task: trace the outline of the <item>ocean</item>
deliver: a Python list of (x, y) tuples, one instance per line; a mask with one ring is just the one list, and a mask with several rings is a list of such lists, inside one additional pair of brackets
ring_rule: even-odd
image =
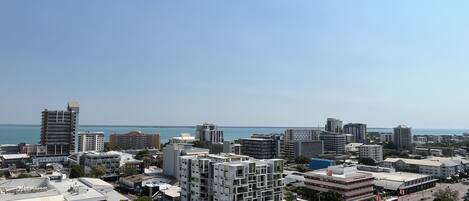
[[(78, 127), (80, 131), (100, 131), (104, 132), (106, 141), (109, 141), (109, 135), (113, 133), (126, 133), (135, 130), (139, 130), (145, 133), (160, 133), (162, 143), (167, 142), (172, 137), (177, 136), (181, 133), (190, 133), (195, 136), (195, 126), (179, 127), (155, 126), (85, 126), (87, 125)], [(40, 125), (0, 125), (0, 144), (16, 144), (21, 142), (28, 143), (38, 143), (40, 138)], [(287, 127), (219, 127), (219, 129), (223, 130), (225, 140), (233, 140), (241, 138), (249, 137), (254, 133), (283, 133)], [(412, 129), (412, 133), (415, 135), (460, 135), (464, 133), (469, 133), (469, 129)], [(368, 128), (369, 132), (375, 131), (378, 132), (392, 132), (392, 128)]]

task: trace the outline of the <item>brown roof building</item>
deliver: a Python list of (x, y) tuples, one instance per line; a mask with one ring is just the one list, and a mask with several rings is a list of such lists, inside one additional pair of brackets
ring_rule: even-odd
[(158, 134), (145, 134), (140, 131), (132, 131), (126, 134), (111, 134), (110, 137), (109, 146), (111, 150), (137, 149), (142, 149), (151, 148), (160, 149), (160, 135)]

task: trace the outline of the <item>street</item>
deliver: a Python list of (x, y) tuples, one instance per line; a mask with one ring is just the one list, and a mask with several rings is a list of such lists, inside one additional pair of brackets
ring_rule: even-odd
[(429, 200), (427, 201), (433, 200), (433, 196), (432, 194), (437, 191), (436, 190), (440, 189), (449, 188), (453, 190), (457, 190), (459, 192), (459, 196), (460, 200), (463, 200), (464, 195), (465, 195), (469, 188), (469, 185), (465, 185), (462, 183), (448, 184), (450, 183), (438, 183), (435, 187), (418, 192), (401, 196), (400, 196), (398, 200), (401, 201), (412, 201), (425, 200)]

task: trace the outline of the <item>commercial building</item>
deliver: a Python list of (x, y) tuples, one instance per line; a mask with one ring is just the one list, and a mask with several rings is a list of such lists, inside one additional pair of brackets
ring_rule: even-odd
[(351, 123), (344, 125), (343, 130), (343, 132), (346, 134), (352, 134), (355, 141), (354, 142), (362, 143), (366, 143), (367, 141), (366, 137), (367, 131), (367, 126), (366, 124), (356, 123)]
[(179, 176), (181, 191), (181, 201), (198, 200), (219, 201), (230, 200), (234, 201), (251, 200), (264, 200), (281, 201), (283, 198), (283, 190), (284, 186), (282, 174), (283, 174), (283, 160), (279, 159), (259, 160), (253, 159), (246, 156), (231, 154), (220, 154), (218, 155), (211, 154), (202, 156), (180, 156), (180, 176)]
[(393, 135), (394, 139), (393, 141), (397, 148), (401, 150), (411, 150), (412, 148), (413, 138), (411, 130), (411, 128), (403, 125), (400, 125), (395, 128), (394, 127), (394, 131)]
[(373, 175), (369, 173), (359, 172), (356, 167), (336, 166), (331, 166), (326, 169), (322, 169), (309, 172), (305, 173), (305, 183), (306, 187), (314, 190), (322, 192), (326, 192), (331, 191), (336, 192), (342, 195), (345, 201), (363, 201), (373, 199), (374, 197), (373, 190), (374, 192), (373, 183), (374, 178)]
[(384, 167), (393, 168), (397, 171), (417, 173), (430, 175), (440, 179), (450, 179), (452, 176), (457, 174), (464, 169), (469, 167), (455, 161), (449, 158), (422, 159), (391, 158), (387, 158), (380, 164)]
[(173, 144), (167, 144), (163, 149), (163, 173), (164, 175), (173, 177), (177, 178), (179, 169), (179, 158), (180, 156), (191, 155), (204, 155), (209, 154), (209, 150), (208, 149), (196, 148), (191, 144), (180, 143), (177, 143)]
[(47, 151), (47, 146), (42, 145), (38, 144), (29, 144), (21, 143), (19, 144), (18, 145), (19, 149), (19, 153), (23, 154), (27, 154), (31, 156), (45, 156)]
[(296, 128), (294, 129), (287, 129), (285, 132), (284, 136), (284, 140), (289, 141), (312, 141), (319, 140), (319, 136), (321, 132), (320, 130), (314, 129), (300, 128)]
[(310, 169), (314, 170), (328, 168), (330, 166), (335, 166), (336, 164), (334, 160), (325, 159), (317, 158), (313, 158), (310, 160), (309, 167)]
[(77, 152), (78, 145), (77, 136), (78, 129), (79, 111), (79, 107), (77, 102), (72, 101), (69, 102), (66, 110), (49, 110), (45, 109), (42, 113), (41, 133), (40, 144), (46, 146), (46, 155), (68, 155)]
[(83, 165), (85, 169), (85, 173), (90, 173), (93, 168), (97, 166), (104, 166), (106, 170), (106, 172), (101, 178), (111, 179), (115, 179), (119, 176), (120, 170), (120, 161), (121, 159), (119, 154), (102, 152), (88, 152), (83, 154), (80, 158), (80, 164), (82, 164)]
[(344, 153), (345, 151), (345, 141), (346, 143), (345, 135), (343, 134), (331, 132), (322, 132), (320, 136), (320, 140), (322, 140), (324, 144), (324, 150), (327, 152)]
[(127, 201), (128, 199), (114, 190), (112, 185), (99, 179), (91, 178), (65, 179), (61, 180), (51, 181), (47, 178), (28, 178), (24, 179), (3, 180), (0, 184), (0, 189), (2, 189), (2, 193), (0, 196), (2, 201), (35, 201), (39, 200), (62, 201), (99, 201), (106, 200)]
[(358, 153), (359, 149), (358, 151), (358, 147), (363, 145), (363, 143), (348, 143), (347, 145), (346, 143), (345, 150), (348, 153), (352, 152), (354, 153)]
[(379, 162), (383, 161), (383, 147), (380, 145), (362, 145), (358, 147), (359, 158), (370, 158), (374, 160), (375, 162)]
[(278, 152), (278, 144), (276, 140), (275, 139), (259, 138), (243, 138), (238, 140), (241, 145), (241, 154), (252, 157), (258, 159), (268, 159), (277, 158), (279, 157)]
[(88, 131), (84, 132), (78, 132), (78, 152), (92, 151), (96, 151), (100, 152), (104, 151), (104, 133), (102, 132), (93, 132)]
[(4, 155), (0, 155), (0, 164), (2, 168), (7, 168), (11, 167), (20, 168), (26, 168), (27, 165), (32, 163), (31, 162), (30, 156), (29, 156), (26, 154), (2, 154)]
[(325, 130), (329, 132), (337, 133), (341, 133), (343, 132), (342, 127), (342, 121), (338, 119), (334, 118), (327, 118), (327, 122), (325, 126)]
[(171, 138), (169, 142), (172, 143), (191, 143), (196, 141), (196, 138), (189, 133), (182, 133), (178, 136), (174, 137)]
[(430, 175), (420, 174), (405, 172), (397, 172), (391, 168), (386, 168), (375, 166), (366, 166), (360, 165), (356, 168), (362, 172), (371, 173), (375, 179), (374, 184), (377, 189), (389, 191), (393, 192), (397, 194), (403, 195), (419, 191), (433, 187), (438, 180)]
[(140, 131), (132, 131), (126, 134), (111, 134), (110, 137), (109, 145), (112, 150), (138, 149), (160, 149), (160, 135), (158, 134), (146, 134)]
[(224, 140), (223, 135), (223, 131), (217, 129), (219, 128), (214, 124), (209, 123), (205, 123), (201, 125), (197, 125), (196, 130), (196, 139), (197, 137), (200, 141), (205, 142), (212, 144), (219, 144), (223, 142)]

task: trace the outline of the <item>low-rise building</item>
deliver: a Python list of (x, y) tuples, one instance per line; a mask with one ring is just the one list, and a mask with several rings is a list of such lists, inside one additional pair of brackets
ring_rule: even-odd
[(314, 170), (328, 168), (330, 166), (335, 166), (336, 164), (334, 160), (325, 159), (317, 158), (313, 158), (310, 160), (309, 167), (310, 169)]
[(84, 165), (85, 173), (89, 174), (95, 166), (104, 166), (106, 170), (106, 172), (102, 177), (102, 178), (111, 179), (117, 179), (120, 173), (120, 161), (121, 159), (119, 154), (103, 152), (88, 152), (83, 154), (80, 158), (80, 164)]
[(382, 162), (382, 166), (395, 169), (398, 171), (417, 173), (431, 175), (437, 178), (442, 179), (450, 179), (454, 175), (458, 174), (464, 168), (455, 161), (448, 158), (423, 159), (417, 159), (395, 158), (388, 158)]
[(31, 161), (30, 157), (26, 154), (2, 154), (4, 155), (0, 155), (0, 163), (2, 168), (14, 167), (19, 168), (26, 168), (27, 165), (31, 163)]
[(348, 167), (338, 165), (340, 166), (331, 166), (326, 169), (322, 169), (309, 172), (305, 173), (305, 184), (307, 188), (321, 192), (326, 192), (331, 191), (336, 192), (342, 195), (345, 201), (362, 201), (369, 200), (374, 198), (374, 191), (373, 184), (374, 178), (372, 174), (368, 173), (360, 172), (354, 167)]
[(127, 201), (128, 199), (114, 190), (112, 185), (99, 179), (89, 178), (67, 179), (51, 181), (47, 178), (27, 178), (25, 179), (21, 179), (5, 180), (0, 183), (1, 194), (0, 195), (2, 201), (35, 201), (40, 200), (63, 201), (99, 201), (106, 200)]

